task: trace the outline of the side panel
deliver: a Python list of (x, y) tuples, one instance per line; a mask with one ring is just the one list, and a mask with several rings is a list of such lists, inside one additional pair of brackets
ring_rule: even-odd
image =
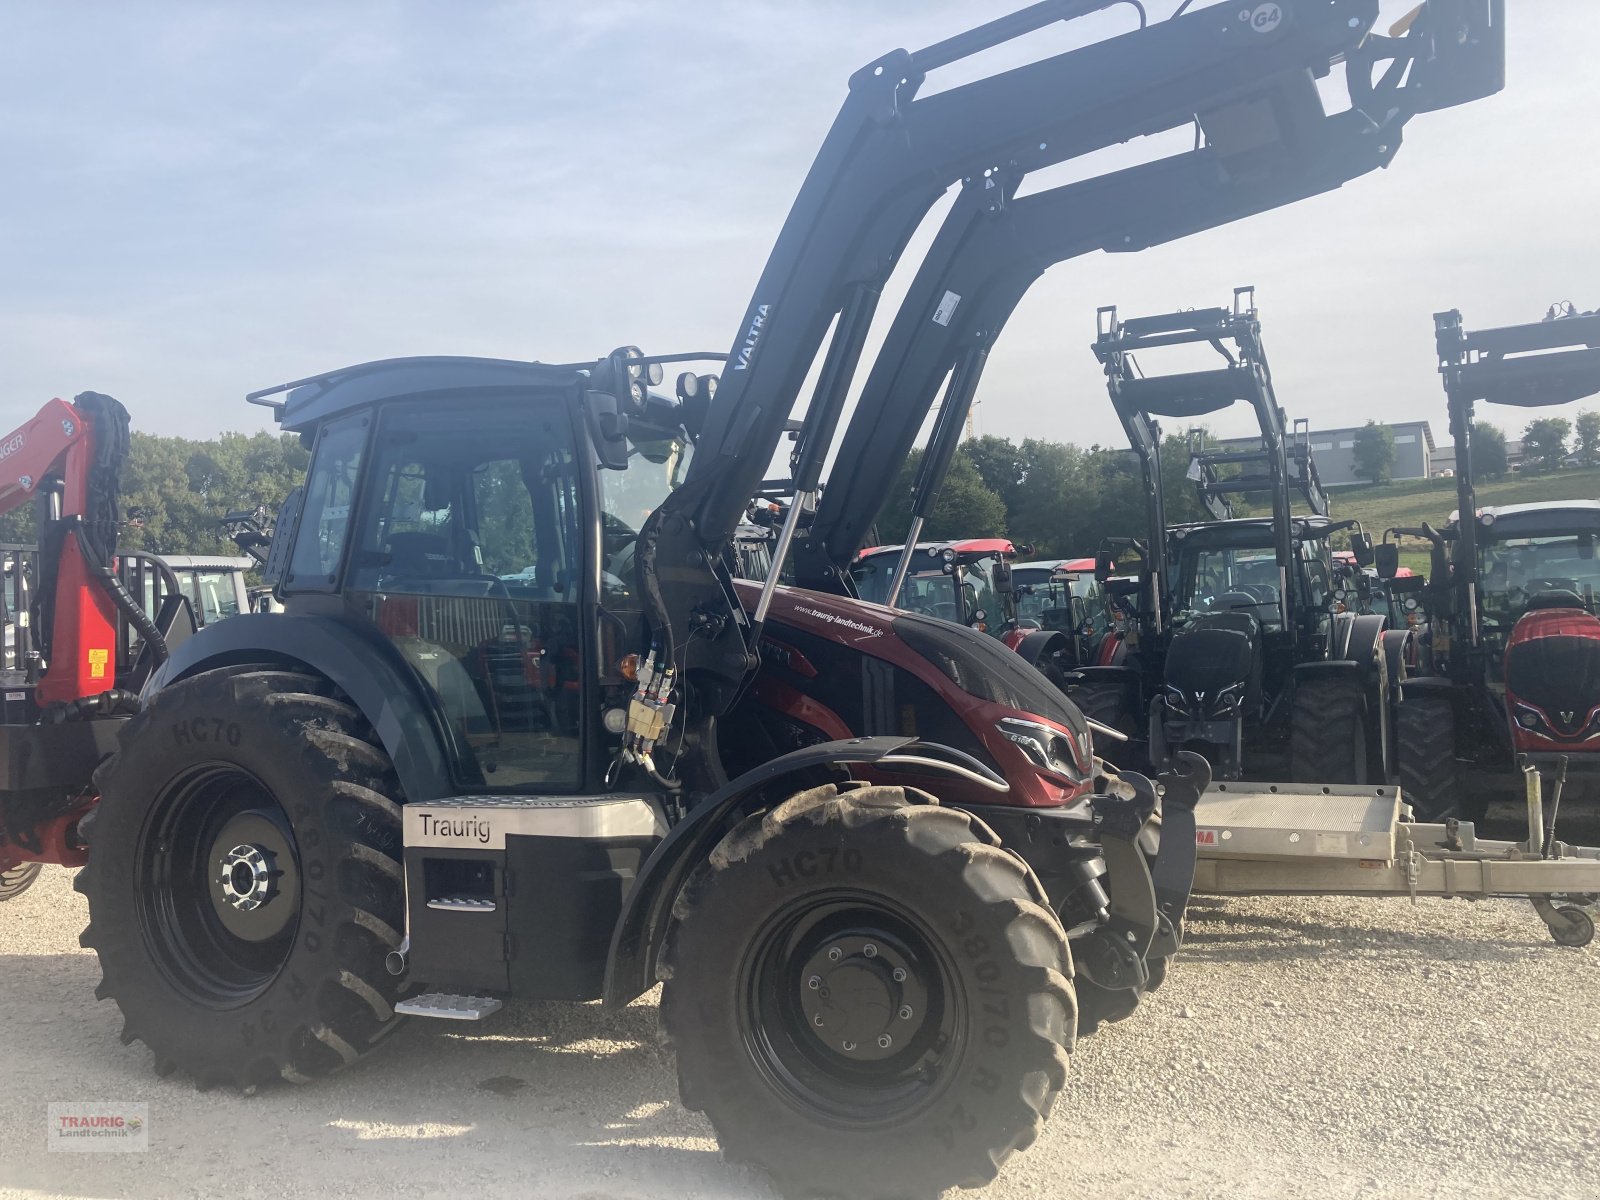
[(334, 617), (280, 614), (245, 614), (207, 627), (180, 646), (146, 686), (145, 698), (188, 676), (218, 667), (255, 662), (292, 662), (324, 676), (345, 693), (373, 725), (398, 774), (407, 801), (435, 800), (453, 792), (442, 744), (448, 735), (439, 715), (394, 649), (364, 626)]

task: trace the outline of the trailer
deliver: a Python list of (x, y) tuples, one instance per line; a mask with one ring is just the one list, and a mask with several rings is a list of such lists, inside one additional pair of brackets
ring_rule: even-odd
[(1474, 823), (1449, 817), (1441, 823), (1415, 822), (1398, 786), (1329, 785), (1312, 791), (1295, 784), (1214, 782), (1195, 808), (1197, 860), (1193, 892), (1214, 895), (1339, 895), (1481, 899), (1493, 897), (1527, 898), (1557, 944), (1580, 948), (1593, 941), (1600, 888), (1600, 848), (1569, 845), (1554, 839), (1552, 830), (1567, 765), (1564, 760), (1552, 765), (1553, 788), (1546, 803), (1544, 767), (1530, 761), (1522, 764), (1528, 838), (1518, 841), (1479, 838)]

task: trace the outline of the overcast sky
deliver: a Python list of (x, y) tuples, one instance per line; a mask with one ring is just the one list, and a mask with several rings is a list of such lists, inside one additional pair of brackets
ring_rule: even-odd
[[(448, 353), (579, 361), (632, 341), (654, 351), (728, 348), (767, 252), (855, 69), (895, 45), (915, 49), (1018, 6), (1022, 0), (588, 1), (584, 3), (0, 3), (0, 431), (19, 423), (47, 398), (93, 388), (120, 396), (144, 430), (198, 436), (266, 426), (266, 412), (243, 404), (245, 391), (337, 366), (392, 355)], [(996, 348), (980, 394), (979, 427), (985, 433), (1121, 444), (1089, 345), (1097, 305), (1114, 302), (1130, 313), (1226, 303), (1234, 284), (1255, 283), (1281, 401), (1320, 426), (1427, 417), (1446, 441), (1429, 314), (1459, 306), (1471, 327), (1537, 319), (1554, 300), (1600, 307), (1600, 166), (1595, 128), (1600, 5), (1592, 0), (1510, 0), (1509, 88), (1497, 98), (1414, 119), (1393, 167), (1311, 201), (1140, 255), (1084, 258), (1054, 269), (1034, 288)], [(1038, 36), (1025, 45), (1035, 55), (1132, 26), (1128, 8)], [(1138, 144), (1109, 156), (1106, 166), (1151, 156)], [(889, 287), (893, 301), (915, 267), (914, 253)], [(1526, 413), (1488, 413), (1518, 431)], [(1384, 3), (1384, 25), (1412, 4)], [(1232, 417), (1214, 423), (1220, 433), (1244, 431)], [(1154, 19), (1175, 0), (1147, 0)]]

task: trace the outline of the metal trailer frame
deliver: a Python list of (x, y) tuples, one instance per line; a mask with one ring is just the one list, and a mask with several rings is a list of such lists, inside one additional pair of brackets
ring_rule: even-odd
[[(1557, 944), (1582, 947), (1593, 941), (1600, 892), (1600, 848), (1567, 845), (1552, 838), (1554, 811), (1547, 817), (1543, 768), (1525, 761), (1523, 770), (1528, 838), (1518, 842), (1478, 838), (1473, 823), (1451, 819), (1441, 823), (1414, 822), (1398, 788), (1330, 786), (1312, 790), (1303, 785), (1214, 783), (1195, 808), (1197, 859), (1194, 893), (1216, 895), (1323, 895), (1484, 898), (1505, 897), (1527, 898)], [(1558, 808), (1568, 763), (1555, 762), (1551, 810)]]

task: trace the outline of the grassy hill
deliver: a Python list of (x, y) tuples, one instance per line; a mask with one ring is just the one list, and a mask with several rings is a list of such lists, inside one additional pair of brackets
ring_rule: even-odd
[[(1438, 528), (1456, 508), (1455, 478), (1441, 478), (1428, 480), (1334, 489), (1329, 492), (1331, 515), (1336, 519), (1358, 518), (1369, 535), (1380, 541), (1383, 530), (1395, 526), (1418, 526), (1425, 520)], [(1546, 474), (1516, 474), (1477, 485), (1479, 505), (1496, 505), (1579, 498), (1600, 498), (1600, 468), (1562, 470)], [(1426, 550), (1413, 550), (1410, 542), (1401, 558), (1414, 569), (1426, 569)]]

